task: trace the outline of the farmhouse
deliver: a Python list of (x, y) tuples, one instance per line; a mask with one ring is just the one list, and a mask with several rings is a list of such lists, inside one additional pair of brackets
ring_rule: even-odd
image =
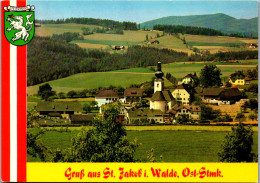
[(82, 113), (83, 109), (82, 105), (78, 102), (39, 102), (35, 108), (38, 113), (40, 116), (57, 117), (69, 117), (69, 115), (80, 114)]
[(163, 112), (160, 110), (151, 110), (148, 108), (143, 108), (137, 109), (134, 108), (127, 110), (125, 114), (126, 120), (128, 124), (134, 123), (133, 122), (133, 120), (146, 120), (146, 119), (150, 122), (154, 121), (156, 123), (164, 123), (168, 121), (169, 119), (169, 114), (167, 114)]
[(125, 46), (113, 46), (111, 47), (115, 50), (124, 50), (125, 48)]
[(162, 78), (164, 74), (161, 70), (161, 62), (158, 62), (157, 66), (157, 70), (155, 73), (156, 78), (154, 81), (154, 93), (150, 101), (150, 109), (153, 110), (160, 110), (165, 113), (167, 111), (172, 107), (174, 100), (173, 96), (172, 95), (169, 91), (164, 91), (164, 79)]
[(241, 96), (241, 94), (238, 88), (206, 88), (198, 90), (197, 89), (197, 93), (202, 97), (202, 102), (212, 104), (222, 105), (227, 104), (229, 105), (234, 103), (240, 100)]
[(252, 43), (247, 44), (250, 45), (247, 47), (252, 48), (258, 48), (258, 44)]
[(142, 100), (141, 99), (143, 95), (143, 90), (140, 88), (127, 88), (126, 90), (125, 88), (124, 95), (124, 102), (130, 103), (134, 102), (138, 102)]
[(39, 23), (35, 23), (35, 27), (41, 27), (41, 24)]
[(71, 115), (70, 121), (71, 119), (71, 124), (76, 124), (87, 125), (91, 125), (95, 115), (91, 114), (83, 114), (79, 115)]
[(150, 40), (149, 40), (147, 44), (159, 44), (159, 41), (154, 39)]
[(233, 85), (244, 85), (245, 83), (245, 75), (240, 71), (236, 71), (238, 72), (232, 73), (229, 77), (229, 82)]
[(184, 78), (183, 76), (182, 83), (185, 84), (193, 83), (195, 78), (198, 77), (194, 74), (195, 75), (191, 74), (187, 74)]
[(190, 118), (194, 120), (200, 120), (201, 118), (201, 110), (200, 106), (196, 105), (191, 105), (187, 106), (176, 104), (172, 107), (172, 109), (167, 112), (176, 119), (178, 117), (184, 115), (188, 115), (189, 117)]
[(187, 85), (183, 84), (179, 85), (178, 85), (176, 89), (172, 92), (172, 95), (178, 103), (180, 103), (184, 105), (188, 105), (190, 101), (190, 95)]
[(95, 97), (95, 101), (99, 104), (96, 104), (100, 107), (102, 106), (100, 105), (106, 104), (111, 102), (115, 102), (115, 101), (119, 100), (119, 97), (117, 93), (116, 93), (112, 90), (104, 90), (100, 91)]

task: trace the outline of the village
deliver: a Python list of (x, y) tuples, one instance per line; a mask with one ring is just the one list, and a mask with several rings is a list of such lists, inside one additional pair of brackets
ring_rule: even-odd
[[(56, 102), (46, 101), (39, 102), (35, 108), (39, 121), (54, 120), (60, 120), (60, 125), (92, 125), (96, 115), (102, 115), (102, 107), (111, 103), (117, 103), (120, 107), (120, 114), (117, 121), (126, 125), (174, 125), (179, 124), (183, 125), (187, 124), (192, 125), (227, 125), (236, 124), (241, 121), (249, 124), (258, 125), (257, 118), (257, 109), (250, 106), (250, 103), (257, 102), (257, 100), (250, 99), (243, 99), (243, 89), (239, 89), (237, 86), (249, 85), (250, 78), (246, 77), (241, 70), (230, 74), (228, 82), (224, 83), (225, 86), (221, 83), (219, 87), (203, 87), (198, 82), (198, 77), (196, 73), (192, 74), (188, 74), (179, 81), (175, 87), (165, 88), (164, 83), (165, 78), (162, 69), (161, 62), (158, 62), (153, 85), (153, 95), (149, 98), (144, 96), (142, 87), (132, 87), (126, 88), (121, 96), (116, 93), (113, 89), (101, 89), (95, 96), (95, 101), (93, 105), (98, 112), (94, 113), (84, 111), (84, 107), (80, 102), (74, 101), (70, 102), (60, 101)], [(248, 117), (251, 121), (245, 119), (246, 108), (251, 108), (252, 110)], [(236, 108), (242, 112), (235, 114), (230, 111), (226, 110), (228, 108)], [(212, 106), (218, 110), (213, 110), (208, 105)], [(222, 107), (224, 110), (220, 110)]]

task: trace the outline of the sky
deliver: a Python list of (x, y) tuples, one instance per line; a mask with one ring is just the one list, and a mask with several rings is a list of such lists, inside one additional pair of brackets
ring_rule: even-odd
[(224, 13), (238, 19), (242, 18), (246, 19), (253, 18), (258, 16), (258, 5), (257, 1), (170, 1), (172, 0), (166, 1), (48, 1), (28, 0), (27, 4), (35, 6), (35, 11), (36, 19), (52, 19), (76, 17), (86, 17), (106, 19), (121, 21), (130, 21), (139, 23), (163, 17), (170, 16), (200, 15), (207, 14)]

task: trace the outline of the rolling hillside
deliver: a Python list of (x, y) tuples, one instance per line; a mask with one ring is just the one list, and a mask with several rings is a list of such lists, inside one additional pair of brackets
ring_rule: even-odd
[(246, 19), (237, 19), (235, 18), (222, 13), (219, 13), (215, 14), (201, 15), (179, 16), (170, 16), (157, 19), (148, 21), (143, 23), (141, 23), (141, 28), (147, 28), (152, 29), (154, 25), (158, 24), (169, 25), (177, 25), (192, 26), (210, 28), (215, 29), (221, 31), (225, 33), (245, 33), (249, 35), (250, 35), (252, 32), (253, 36), (257, 36), (258, 28), (258, 18)]
[[(116, 86), (128, 87), (132, 84), (140, 84), (144, 82), (149, 81), (154, 77), (154, 72), (147, 68), (131, 68), (127, 69), (105, 72), (92, 72), (75, 74), (65, 78), (54, 80), (48, 82), (51, 86), (57, 93), (62, 92), (67, 92), (73, 90), (77, 91), (85, 89), (92, 89), (100, 87), (107, 87), (111, 85)], [(175, 62), (177, 63), (163, 64), (162, 69), (165, 74), (169, 72), (174, 75), (178, 79), (183, 78), (186, 74), (195, 72), (199, 73), (205, 64), (201, 62), (200, 63), (186, 62), (185, 64), (182, 62)], [(216, 65), (221, 69), (222, 74), (222, 78), (227, 78), (233, 71), (251, 69), (258, 63), (257, 59), (253, 60), (241, 61), (241, 63), (230, 65), (220, 65), (222, 63), (210, 63)], [(36, 94), (39, 89), (39, 86), (44, 83), (36, 85), (27, 87), (27, 94), (30, 96)], [(171, 86), (171, 83), (165, 80), (165, 86)]]

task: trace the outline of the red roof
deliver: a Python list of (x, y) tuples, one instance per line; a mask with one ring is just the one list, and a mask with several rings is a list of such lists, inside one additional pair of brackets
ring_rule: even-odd
[(118, 94), (116, 93), (112, 90), (103, 90), (99, 92), (96, 96), (96, 98), (119, 98)]

